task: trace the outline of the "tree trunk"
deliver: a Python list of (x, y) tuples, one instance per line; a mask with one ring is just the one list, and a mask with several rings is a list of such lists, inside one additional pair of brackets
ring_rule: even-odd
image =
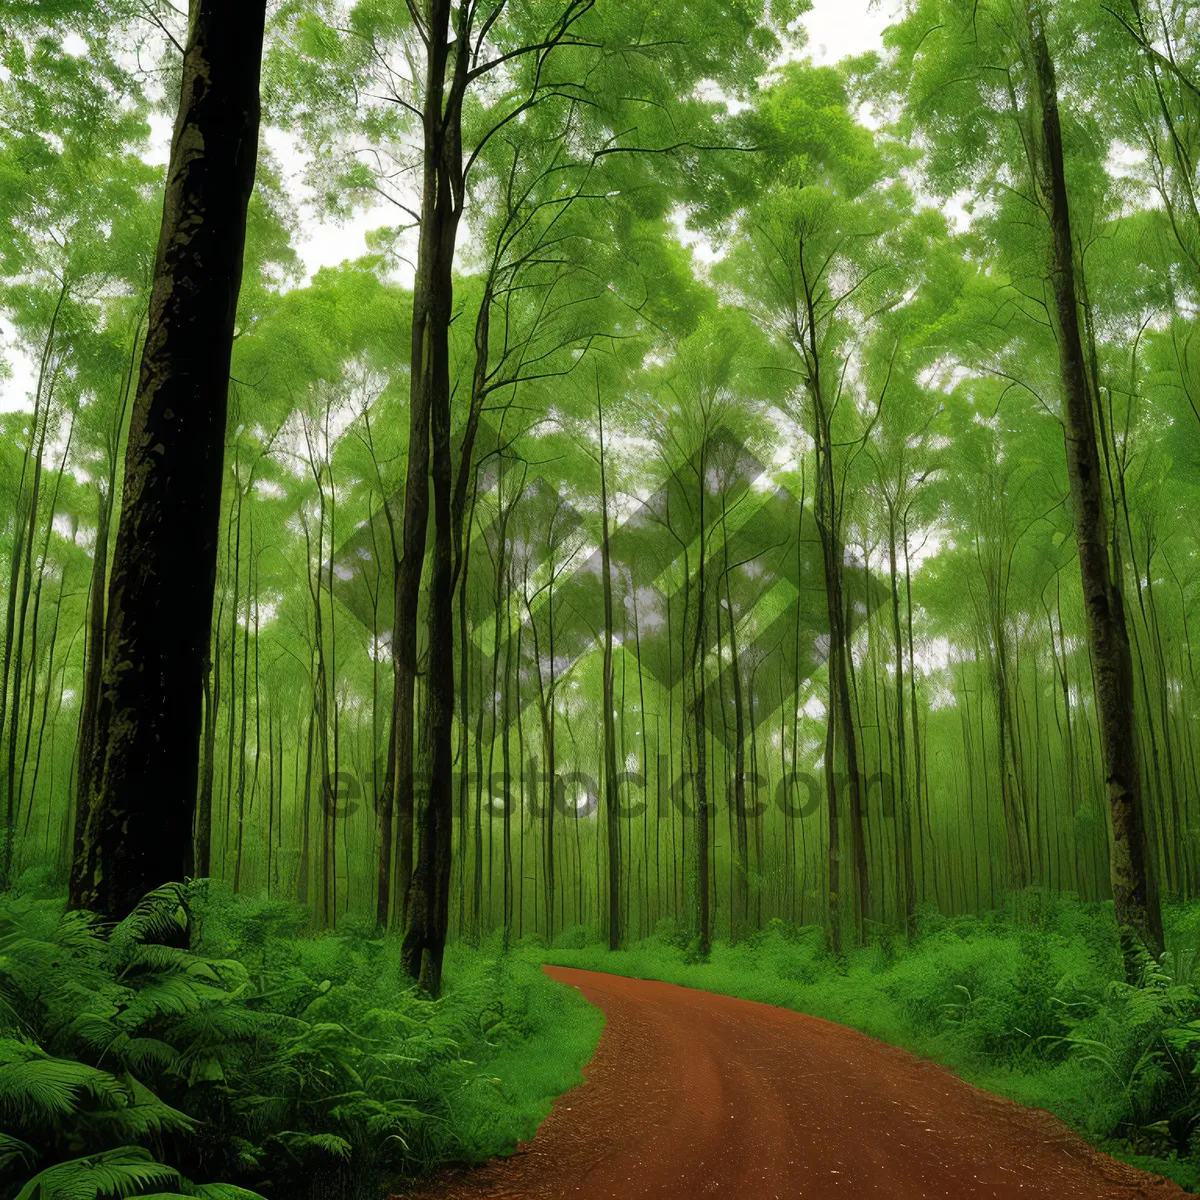
[[(388, 928), (391, 914), (391, 888), (396, 777), (396, 762), (398, 746), (398, 727), (396, 699), (400, 693), (402, 683), (397, 670), (398, 659), (395, 653), (395, 630), (393, 627), (393, 702), (389, 728), (387, 758), (382, 793), (378, 801), (378, 834), (379, 840), (376, 895), (376, 923), (382, 929)], [(394, 580), (399, 580), (399, 563), (393, 560)], [(395, 604), (399, 599), (398, 589), (395, 589)]]
[(706, 622), (708, 598), (706, 569), (707, 537), (705, 504), (707, 487), (707, 432), (700, 456), (700, 469), (698, 473), (698, 501), (699, 523), (695, 633), (690, 650), (691, 659), (689, 669), (692, 693), (693, 765), (696, 802), (696, 897), (698, 948), (701, 956), (707, 958), (711, 948), (710, 856), (710, 810), (707, 773), (706, 718), (707, 686), (705, 676)]
[(1031, 2), (1027, 8), (1035, 78), (1041, 115), (1042, 156), (1040, 185), (1051, 230), (1051, 270), (1063, 389), (1066, 453), (1103, 759), (1112, 821), (1113, 842), (1110, 869), (1116, 919), (1122, 930), (1131, 930), (1155, 958), (1163, 950), (1163, 927), (1152, 867), (1147, 851), (1140, 773), (1135, 743), (1131, 653), (1125, 621), (1121, 579), (1110, 569), (1107, 520), (1093, 404), (1079, 325), (1073, 247), (1055, 74), (1045, 35), (1043, 11)]
[(901, 626), (896, 547), (895, 513), (889, 513), (889, 581), (891, 597), (892, 630), (895, 656), (895, 697), (898, 765), (896, 785), (899, 791), (900, 805), (895, 817), (895, 826), (898, 849), (898, 872), (902, 874), (904, 902), (903, 919), (906, 936), (911, 939), (913, 935), (916, 894), (911, 828), (912, 823), (908, 786), (907, 763), (907, 736), (905, 726), (904, 695), (904, 659)]
[[(412, 686), (415, 663), (418, 586), (424, 562), (430, 475), (432, 469), (435, 526), (428, 608), (428, 688), (422, 732), (422, 785), (419, 857), (408, 888), (407, 921), (401, 956), (402, 969), (433, 997), (440, 993), (442, 960), (448, 926), (448, 899), (452, 844), (453, 598), (449, 359), (448, 334), (453, 302), (452, 265), (462, 202), (461, 104), (467, 81), (468, 54), (456, 54), (449, 88), (446, 77), (451, 48), (451, 0), (431, 0), (426, 17), (427, 61), (423, 117), (424, 130), (422, 216), (414, 290), (410, 387), (410, 441), (405, 492), (403, 626), (398, 650), (405, 655), (405, 703), (398, 726), (397, 775), (401, 835), (412, 808)], [(470, 6), (463, 5), (455, 42), (464, 47), (469, 40)]]
[(73, 858), (78, 857), (82, 849), (92, 778), (91, 773), (94, 748), (95, 720), (99, 702), (103, 662), (103, 648), (105, 617), (105, 587), (107, 580), (108, 539), (110, 512), (110, 499), (97, 489), (97, 528), (89, 590), (87, 631), (85, 645), (85, 659), (77, 749), (76, 806), (73, 843)]
[(597, 409), (600, 444), (600, 472), (602, 531), (601, 541), (604, 632), (602, 696), (603, 711), (602, 718), (604, 753), (604, 786), (606, 827), (608, 843), (608, 948), (613, 951), (620, 948), (622, 938), (621, 881), (621, 848), (614, 709), (613, 645), (613, 609), (605, 451), (602, 407), (597, 396)]
[(97, 719), (96, 762), (81, 854), (72, 874), (71, 902), (115, 918), (124, 915), (146, 891), (181, 875), (190, 854), (198, 769), (202, 686), (211, 630), (229, 374), (249, 200), (253, 189), (259, 134), (259, 80), (266, 0), (195, 0), (183, 62), (180, 106), (174, 133), (139, 382), (127, 445), (122, 503), (110, 583), (102, 701)]
[(846, 763), (848, 794), (852, 797), (851, 810), (852, 852), (855, 865), (859, 861), (856, 825), (858, 779), (846, 664), (847, 646), (843, 592), (842, 546), (837, 535), (836, 496), (832, 464), (833, 445), (828, 432), (818, 376), (813, 386), (818, 482), (815, 500), (815, 513), (823, 559), (827, 618), (829, 625), (829, 655), (827, 661), (827, 704), (824, 767), (829, 827), (828, 860), (829, 888), (828, 911), (830, 949), (836, 956), (842, 953), (841, 858), (841, 831), (837, 771), (839, 750), (844, 746), (843, 757)]
[[(749, 926), (749, 839), (745, 787), (745, 746), (746, 736), (744, 702), (736, 625), (737, 619), (734, 607), (730, 579), (733, 568), (729, 561), (725, 499), (722, 495), (722, 534), (724, 563), (725, 605), (728, 613), (731, 675), (735, 715), (734, 771), (731, 805), (728, 787), (726, 801), (730, 808), (733, 831), (731, 850), (732, 879), (730, 893), (731, 940), (735, 942)], [(718, 599), (717, 617), (719, 628), (720, 608)]]
[(202, 770), (199, 790), (195, 832), (193, 873), (198, 879), (211, 875), (212, 807), (215, 770), (215, 741), (220, 698), (220, 611), (215, 624), (216, 641), (211, 658), (206, 665), (203, 688), (204, 710)]

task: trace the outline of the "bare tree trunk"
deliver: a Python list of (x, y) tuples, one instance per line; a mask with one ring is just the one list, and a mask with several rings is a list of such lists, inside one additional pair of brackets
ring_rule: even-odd
[(398, 728), (398, 791), (401, 832), (413, 809), (411, 694), (415, 659), (418, 586), (424, 562), (430, 475), (432, 470), (435, 526), (428, 609), (428, 687), (422, 734), (422, 766), (419, 856), (408, 887), (407, 920), (401, 957), (402, 969), (433, 997), (440, 993), (442, 960), (448, 927), (449, 882), (452, 850), (453, 592), (449, 359), (448, 334), (453, 302), (452, 266), (462, 201), (463, 176), (461, 108), (470, 57), (464, 50), (454, 56), (452, 77), (446, 86), (452, 45), (467, 45), (472, 7), (464, 4), (458, 11), (460, 26), (451, 38), (452, 0), (431, 0), (426, 16), (427, 67), (425, 79), (422, 217), (414, 291), (410, 385), (410, 442), (405, 492), (403, 628), (397, 620), (407, 693)]
[(701, 451), (698, 484), (699, 527), (695, 632), (690, 651), (689, 671), (692, 694), (694, 785), (696, 800), (696, 836), (695, 855), (697, 875), (696, 887), (697, 929), (700, 954), (706, 958), (711, 948), (710, 855), (710, 809), (707, 772), (706, 719), (707, 686), (705, 676), (706, 623), (708, 599), (706, 565), (707, 543), (706, 515), (707, 467), (707, 435)]
[[(387, 757), (382, 793), (379, 798), (378, 825), (379, 842), (376, 896), (376, 921), (380, 928), (388, 927), (392, 909), (391, 891), (392, 863), (394, 833), (393, 828), (396, 797), (396, 763), (398, 748), (398, 728), (396, 697), (400, 694), (402, 683), (398, 669), (399, 658), (396, 654), (394, 620), (392, 650), (393, 660), (393, 704), (390, 718)], [(393, 572), (394, 584), (400, 579), (399, 563), (393, 560)], [(399, 609), (399, 588), (394, 586), (394, 611)]]
[(78, 737), (76, 773), (76, 808), (73, 843), (73, 858), (78, 857), (82, 848), (88, 807), (87, 800), (91, 793), (95, 724), (99, 701), (102, 674), (105, 615), (105, 587), (107, 580), (108, 538), (111, 503), (109, 499), (97, 489), (97, 526), (89, 591), (85, 660)]
[(814, 427), (817, 435), (818, 476), (814, 510), (822, 553), (825, 581), (826, 610), (829, 627), (829, 655), (827, 661), (827, 703), (824, 767), (829, 828), (828, 861), (829, 889), (828, 910), (830, 948), (836, 955), (842, 952), (841, 859), (841, 827), (837, 774), (839, 743), (844, 747), (848, 788), (857, 789), (857, 767), (853, 748), (853, 733), (846, 662), (845, 612), (842, 590), (843, 577), (842, 548), (837, 534), (836, 501), (832, 465), (832, 447), (826, 424), (818, 376), (813, 390), (815, 413)]
[(597, 394), (597, 411), (600, 442), (600, 473), (602, 529), (601, 542), (604, 631), (602, 699), (603, 708), (602, 721), (604, 752), (604, 786), (606, 827), (608, 842), (608, 946), (610, 950), (619, 950), (622, 939), (621, 872), (621, 850), (616, 744), (614, 720), (613, 631), (613, 609), (608, 504), (604, 434), (602, 405)]
[(230, 362), (241, 279), (247, 208), (254, 183), (259, 131), (259, 80), (266, 0), (196, 0), (192, 9), (139, 382), (127, 445), (123, 494), (109, 593), (103, 697), (97, 722), (96, 764), (81, 853), (72, 874), (71, 902), (115, 918), (127, 912), (145, 892), (182, 874), (190, 854), (197, 781), (203, 678), (211, 631)]
[[(746, 739), (744, 703), (737, 633), (737, 617), (734, 609), (730, 578), (733, 568), (729, 562), (725, 501), (722, 495), (722, 530), (725, 594), (725, 604), (728, 614), (733, 696), (735, 713), (735, 755), (731, 817), (734, 833), (731, 849), (732, 882), (730, 892), (731, 941), (735, 941), (749, 924), (749, 838), (746, 799), (745, 743)], [(720, 610), (718, 602), (717, 619), (720, 623)]]
[(905, 727), (904, 694), (904, 662), (897, 568), (895, 514), (891, 513), (889, 527), (889, 575), (891, 598), (892, 629), (895, 655), (895, 694), (898, 766), (896, 785), (899, 789), (900, 805), (895, 824), (898, 847), (899, 870), (902, 875), (904, 900), (903, 919), (906, 934), (910, 939), (914, 933), (913, 920), (916, 903), (916, 891), (913, 856), (911, 810), (908, 787), (907, 758), (907, 735)]
[(221, 614), (219, 610), (215, 626), (215, 645), (205, 668), (203, 688), (204, 705), (203, 752), (194, 841), (194, 873), (199, 879), (211, 875), (212, 806), (215, 770), (215, 740), (220, 698), (220, 630)]
[[(1121, 579), (1111, 570), (1107, 519), (1093, 405), (1079, 323), (1073, 247), (1054, 66), (1047, 46), (1042, 8), (1029, 2), (1027, 12), (1041, 119), (1042, 176), (1038, 183), (1044, 197), (1051, 231), (1051, 269), (1064, 401), (1063, 409), (1067, 459), (1096, 704), (1112, 823), (1111, 880), (1117, 923), (1132, 932), (1156, 958), (1163, 950), (1163, 925), (1151, 863), (1147, 851), (1141, 782), (1135, 740), (1131, 653), (1125, 621)], [(1126, 963), (1131, 958), (1126, 938)]]

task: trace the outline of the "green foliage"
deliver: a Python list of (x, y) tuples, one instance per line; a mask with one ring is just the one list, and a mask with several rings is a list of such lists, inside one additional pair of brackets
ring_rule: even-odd
[[(832, 67), (803, 60), (805, 0), (501, 4), (470, 44), (486, 70), (462, 100), (466, 170), (449, 339), (453, 465), (467, 515), (455, 556), (455, 833), (451, 927), (447, 998), (434, 1006), (401, 987), (377, 892), (400, 847), (378, 844), (389, 753), (393, 584), (407, 457), (414, 165), (419, 163), (422, 35), (405, 0), (290, 0), (272, 7), (263, 84), (266, 118), (306, 151), (300, 188), (264, 148), (251, 205), (233, 365), (200, 801), (214, 879), (162, 891), (111, 930), (22, 884), (0, 906), (0, 1192), (237, 1194), (220, 1177), (281, 1197), (356, 1187), (512, 1145), (577, 1074), (598, 1019), (536, 973), (536, 946), (808, 1008), (914, 1046), (1148, 1157), (1197, 1157), (1197, 932), (1178, 911), (1166, 955), (1122, 982), (1120, 946), (1099, 902), (1109, 895), (1107, 794), (1065, 469), (1057, 337), (1047, 314), (1047, 236), (1027, 16), (1042, 14), (1058, 75), (1089, 384), (1102, 422), (1107, 517), (1133, 652), (1136, 733), (1152, 832), (1147, 854), (1166, 896), (1194, 897), (1200, 872), (1197, 487), (1200, 483), (1200, 43), (1193, 4), (909, 0), (875, 52)], [(100, 534), (117, 496), (162, 201), (150, 122), (178, 85), (178, 7), (159, 0), (0, 0), (0, 305), (6, 354), (31, 369), (0, 412), (0, 880), (47, 862), (59, 882), (71, 857), (81, 702), (108, 574)], [(592, 810), (563, 811), (551, 771), (601, 775), (600, 416), (615, 540), (653, 527), (653, 553), (618, 555), (612, 624), (619, 766), (644, 778), (646, 809), (620, 828), (626, 928), (647, 940), (620, 958), (596, 955), (609, 836)], [(828, 794), (830, 566), (844, 560), (851, 723), (870, 787), (860, 830)], [(314, 213), (343, 221), (374, 205), (389, 212), (359, 258), (302, 279), (298, 251)], [(711, 921), (734, 941), (708, 954), (698, 928), (697, 761), (709, 772)], [(842, 816), (840, 898), (853, 947), (828, 954), (831, 816)], [(799, 818), (780, 811), (784, 780), (809, 770), (818, 804)], [(750, 778), (757, 815), (743, 832), (731, 796)], [(721, 437), (740, 447), (736, 469), (701, 463)], [(458, 461), (472, 412), (483, 421), (472, 461)], [(704, 696), (708, 733), (690, 720)]]
[[(535, 1129), (554, 1095), (574, 1081), (598, 1034), (598, 1016), (578, 999), (553, 986), (526, 954), (456, 951), (450, 962), (448, 995), (435, 1004), (398, 985), (397, 946), (364, 928), (313, 939), (300, 935), (308, 917), (293, 905), (236, 899), (220, 888), (160, 888), (114, 928), (104, 927), (85, 913), (64, 912), (61, 900), (15, 891), (0, 896), (0, 1103), (6, 1132), (0, 1144), (0, 1195), (21, 1200), (171, 1193), (230, 1200), (257, 1195), (299, 1197), (342, 1180), (348, 1195), (376, 1195), (391, 1182), (451, 1158), (470, 1159), (502, 1152)], [(237, 1182), (193, 1186), (196, 1175)]]
[(554, 949), (583, 949), (590, 941), (589, 929), (582, 925), (575, 925), (562, 930), (555, 938), (553, 943)]

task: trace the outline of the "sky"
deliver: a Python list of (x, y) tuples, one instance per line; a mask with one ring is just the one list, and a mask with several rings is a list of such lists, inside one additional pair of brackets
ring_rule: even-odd
[[(846, 56), (881, 47), (880, 33), (892, 18), (899, 0), (813, 0), (812, 11), (802, 20), (809, 33), (805, 51), (816, 63), (833, 63)], [(370, 229), (394, 219), (391, 212), (380, 210), (364, 212), (345, 224), (319, 223), (304, 209), (298, 250), (308, 279), (317, 269), (361, 256), (366, 250), (365, 236)], [(34, 384), (32, 362), (8, 341), (9, 330), (0, 314), (0, 361), (6, 360), (12, 369), (9, 378), (0, 377), (0, 412), (32, 407), (30, 394)], [(289, 146), (287, 137), (269, 130), (266, 138), (288, 174), (293, 177), (298, 194), (303, 190), (298, 178), (303, 163)], [(149, 160), (166, 165), (172, 123), (164, 117), (154, 120), (152, 127), (156, 143)]]

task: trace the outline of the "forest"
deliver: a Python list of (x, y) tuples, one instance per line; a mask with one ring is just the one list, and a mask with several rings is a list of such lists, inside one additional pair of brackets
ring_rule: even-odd
[[(1200, 204), (1200, 4), (1186, 0), (905, 0), (876, 15), (879, 49), (822, 63), (807, 42), (811, 0), (43, 0), (0, 3), (0, 1200), (91, 1200), (103, 1196), (383, 1198), (455, 1163), (485, 1161), (528, 1139), (592, 1057), (604, 1019), (541, 969), (549, 963), (677, 983), (813, 1014), (909, 1049), (998, 1094), (1050, 1111), (1107, 1153), (1200, 1191), (1200, 646)], [(370, 220), (361, 254), (308, 270), (305, 242)]]

